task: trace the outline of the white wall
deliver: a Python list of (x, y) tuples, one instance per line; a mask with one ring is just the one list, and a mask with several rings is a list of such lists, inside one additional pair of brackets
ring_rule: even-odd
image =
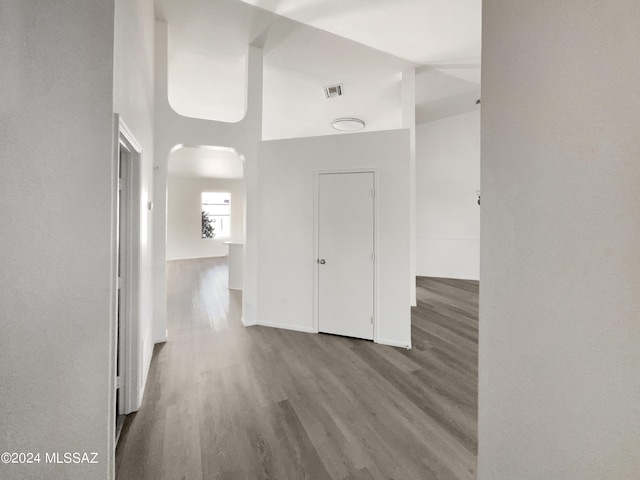
[(140, 301), (138, 333), (137, 337), (140, 341), (140, 358), (135, 380), (138, 387), (138, 400), (141, 400), (153, 351), (152, 232), (152, 214), (147, 207), (148, 201), (153, 201), (154, 117), (154, 80), (153, 76), (155, 15), (153, 0), (142, 0), (134, 2), (127, 0), (116, 0), (115, 15), (114, 76), (114, 112), (118, 113), (131, 131), (142, 148), (140, 219)]
[(480, 259), (480, 208), (477, 203), (476, 190), (480, 190), (480, 112), (478, 110), (417, 126), (417, 149), (416, 172), (417, 191), (416, 202), (416, 235), (417, 239), (416, 272), (420, 276), (467, 279), (478, 280)]
[(113, 64), (114, 2), (107, 0), (68, 0), (56, 2), (25, 2), (21, 0), (4, 0), (0, 8), (0, 142), (2, 146), (0, 262), (3, 268), (0, 277), (0, 378), (0, 450), (13, 452), (98, 452), (98, 465), (53, 465), (44, 463), (0, 466), (2, 479), (30, 479), (103, 480), (112, 474), (113, 422), (111, 399), (109, 342), (113, 284), (110, 280), (112, 227)]
[(480, 315), (479, 444), (479, 480), (633, 480), (640, 475), (640, 166), (640, 56), (640, 4), (637, 0), (566, 2), (513, 2), (509, 0), (485, 0), (483, 4), (482, 141), (482, 222)]
[(314, 264), (314, 172), (318, 170), (374, 167), (378, 169), (379, 236), (378, 241), (378, 325), (380, 342), (398, 345), (410, 345), (410, 293), (407, 281), (409, 274), (409, 130), (389, 131), (263, 142), (259, 150), (258, 197), (258, 323), (267, 325), (313, 332)]
[[(223, 243), (231, 240), (240, 242), (244, 240), (243, 226), (244, 202), (244, 180), (170, 176), (168, 183), (167, 253), (167, 260), (224, 256), (228, 255), (228, 246)], [(201, 239), (201, 192), (229, 192), (231, 196), (231, 238)]]

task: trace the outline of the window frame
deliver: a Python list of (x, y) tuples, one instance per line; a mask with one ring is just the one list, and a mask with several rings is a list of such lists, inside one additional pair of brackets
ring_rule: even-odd
[[(201, 212), (206, 212), (205, 206), (215, 206), (228, 207), (228, 214), (221, 214), (214, 215), (205, 213), (206, 216), (210, 218), (214, 217), (214, 218), (222, 220), (225, 216), (228, 220), (228, 229), (224, 230), (214, 230), (215, 236), (210, 238), (200, 236), (202, 240), (207, 240), (222, 239), (227, 240), (232, 238), (232, 226), (231, 219), (232, 215), (231, 206), (231, 199), (232, 195), (231, 192), (225, 191), (218, 191), (204, 190), (200, 192), (200, 202)], [(205, 194), (224, 195), (228, 196), (228, 203), (205, 203)], [(201, 219), (201, 231), (203, 225)], [(226, 232), (226, 235), (221, 235)]]

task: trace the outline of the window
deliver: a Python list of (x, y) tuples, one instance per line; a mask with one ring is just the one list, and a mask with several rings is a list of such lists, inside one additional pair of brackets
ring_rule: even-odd
[(231, 236), (230, 213), (230, 193), (212, 192), (202, 192), (201, 198), (202, 202), (202, 239), (215, 238), (228, 238)]

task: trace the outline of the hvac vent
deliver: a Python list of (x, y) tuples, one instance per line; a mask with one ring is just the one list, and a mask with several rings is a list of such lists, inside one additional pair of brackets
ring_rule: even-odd
[(323, 88), (324, 92), (325, 98), (329, 99), (330, 98), (338, 97), (343, 95), (343, 88), (342, 84), (338, 84), (336, 85), (328, 86)]

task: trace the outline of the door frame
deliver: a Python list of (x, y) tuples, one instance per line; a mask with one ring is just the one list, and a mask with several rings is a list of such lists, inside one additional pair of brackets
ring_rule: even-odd
[(368, 168), (319, 169), (314, 171), (314, 234), (313, 239), (314, 243), (313, 268), (313, 331), (319, 334), (319, 278), (320, 270), (317, 261), (319, 257), (319, 185), (320, 175), (331, 174), (368, 173), (373, 174), (373, 182), (374, 188), (373, 205), (374, 229), (373, 233), (374, 253), (373, 276), (374, 288), (373, 295), (374, 303), (373, 307), (374, 315), (373, 342), (378, 344), (379, 332), (378, 277), (379, 271), (378, 252), (379, 220), (378, 214), (379, 210), (378, 198), (379, 184), (378, 168), (374, 167)]
[(119, 155), (121, 148), (126, 154), (123, 164), (127, 171), (126, 180), (121, 188), (126, 189), (127, 201), (126, 223), (127, 227), (126, 238), (119, 248), (124, 250), (127, 258), (125, 275), (127, 279), (120, 288), (125, 302), (124, 309), (124, 319), (120, 326), (120, 387), (122, 391), (123, 414), (127, 414), (137, 410), (140, 403), (139, 378), (141, 344), (140, 327), (140, 279), (141, 217), (142, 213), (141, 191), (142, 148), (119, 114), (114, 114), (114, 143), (112, 177), (113, 200), (112, 205), (112, 258), (111, 281), (113, 289), (110, 344), (111, 370), (110, 407), (113, 411), (113, 422), (118, 414), (115, 410), (115, 404), (117, 365), (117, 353), (116, 334), (118, 327), (117, 294), (119, 215), (118, 209), (119, 171)]

